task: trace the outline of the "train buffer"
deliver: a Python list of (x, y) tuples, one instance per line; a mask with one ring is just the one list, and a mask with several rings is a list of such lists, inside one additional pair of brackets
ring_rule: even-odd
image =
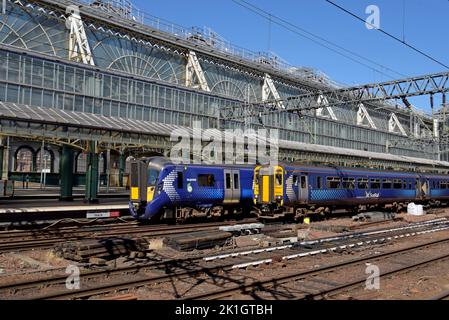
[(240, 225), (224, 226), (220, 227), (219, 230), (222, 231), (233, 233), (234, 235), (238, 234), (239, 235), (244, 235), (259, 234), (261, 231), (265, 226), (264, 224), (258, 223), (253, 223), (251, 224), (244, 224)]

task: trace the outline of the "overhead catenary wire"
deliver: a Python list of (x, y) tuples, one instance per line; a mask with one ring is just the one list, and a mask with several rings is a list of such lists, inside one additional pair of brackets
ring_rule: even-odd
[[(396, 78), (373, 66), (374, 65), (393, 74), (406, 78), (410, 77), (391, 68), (381, 64), (353, 51), (331, 41), (325, 38), (315, 34), (282, 18), (271, 13), (244, 0), (231, 0), (236, 4), (247, 9), (248, 10), (281, 27), (295, 34), (307, 39), (340, 55), (352, 61), (369, 69), (377, 72), (391, 79)], [(361, 61), (361, 60), (365, 61), (371, 64), (371, 65)]]
[(324, 0), (327, 2), (342, 11), (348, 14), (358, 20), (373, 27), (376, 30), (398, 42), (402, 44), (423, 56), (442, 66), (447, 69), (449, 69), (449, 66), (433, 57), (429, 54), (414, 46), (402, 40), (390, 33), (374, 25), (367, 22), (366, 20), (341, 6), (330, 0)]

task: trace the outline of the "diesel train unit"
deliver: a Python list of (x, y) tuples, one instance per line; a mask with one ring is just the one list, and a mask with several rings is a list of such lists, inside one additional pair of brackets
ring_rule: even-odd
[(130, 203), (131, 214), (136, 218), (142, 220), (155, 220), (161, 218), (180, 221), (190, 217), (206, 216), (243, 215), (249, 214), (253, 206), (253, 183), (254, 167), (250, 166), (196, 165), (177, 165), (164, 158), (157, 157), (135, 160), (131, 162), (130, 187), (131, 198)]
[(388, 208), (397, 212), (412, 202), (438, 205), (449, 202), (449, 175), (426, 174), (353, 168), (297, 165), (293, 164), (272, 166), (268, 165), (247, 166), (205, 165), (177, 165), (162, 156), (135, 160), (131, 163), (130, 212), (138, 220), (157, 220), (161, 218), (180, 221), (196, 216), (244, 216), (252, 213), (265, 220), (272, 219), (294, 219), (298, 221), (310, 214), (331, 214), (333, 210), (342, 209), (354, 212), (376, 208)]
[(263, 166), (255, 168), (255, 184), (254, 188), (255, 206), (258, 216), (265, 217), (293, 217), (299, 220), (306, 215), (314, 213), (323, 214), (328, 214), (337, 209), (344, 209), (355, 213), (373, 208), (383, 209), (387, 208), (393, 211), (399, 211), (406, 207), (411, 202), (439, 205), (449, 201), (449, 176), (445, 175), (424, 174), (395, 171), (386, 171), (366, 169), (300, 165), (290, 164), (291, 165)]

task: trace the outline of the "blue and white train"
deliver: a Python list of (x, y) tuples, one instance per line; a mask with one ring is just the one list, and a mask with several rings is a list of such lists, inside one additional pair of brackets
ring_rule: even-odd
[(443, 175), (414, 173), (395, 171), (384, 171), (367, 169), (332, 167), (297, 165), (280, 165), (276, 166), (263, 166), (255, 168), (255, 186), (254, 191), (255, 203), (259, 216), (270, 217), (287, 215), (299, 218), (310, 213), (328, 213), (336, 209), (343, 208), (347, 210), (358, 211), (367, 207), (378, 206), (384, 207), (389, 206), (399, 210), (411, 202), (438, 204), (449, 201), (449, 176)]
[(135, 218), (142, 220), (155, 220), (160, 218), (182, 220), (195, 216), (215, 216), (240, 214), (242, 216), (250, 213), (253, 206), (253, 184), (254, 166), (196, 165), (175, 165), (166, 158), (154, 157), (152, 158), (142, 159), (131, 162), (130, 188), (131, 192), (130, 211)]
[(205, 216), (248, 215), (252, 212), (263, 219), (284, 217), (298, 219), (310, 214), (327, 214), (341, 208), (355, 212), (374, 206), (390, 207), (394, 210), (399, 210), (411, 202), (437, 204), (449, 202), (449, 176), (422, 173), (334, 167), (297, 165), (292, 164), (272, 166), (268, 165), (260, 166), (196, 165), (177, 165), (162, 157), (154, 157), (131, 161), (130, 188), (130, 212), (138, 220), (155, 220), (161, 218), (172, 220), (183, 220), (195, 216)]

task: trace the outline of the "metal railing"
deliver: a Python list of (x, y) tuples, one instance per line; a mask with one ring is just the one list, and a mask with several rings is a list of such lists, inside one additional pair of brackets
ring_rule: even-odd
[(277, 55), (271, 52), (255, 52), (236, 45), (225, 39), (208, 27), (195, 27), (187, 28), (149, 14), (142, 11), (137, 8), (128, 0), (76, 0), (90, 6), (141, 24), (159, 31), (164, 32), (205, 47), (211, 47), (220, 52), (244, 60), (266, 66), (285, 73), (291, 76), (299, 77), (303, 79), (328, 85), (337, 88), (345, 86), (332, 80), (324, 73), (309, 67), (300, 67), (291, 65)]
[[(187, 28), (144, 12), (137, 8), (128, 0), (74, 0), (74, 2), (81, 2), (95, 8), (100, 9), (159, 31), (170, 34), (204, 47), (211, 47), (224, 54), (263, 66), (271, 68), (293, 77), (310, 82), (325, 85), (335, 89), (341, 89), (349, 86), (331, 79), (324, 73), (313, 68), (300, 66), (293, 66), (272, 52), (255, 52), (236, 45), (225, 39), (208, 27), (195, 27)], [(426, 113), (413, 105), (413, 112), (422, 117), (429, 117)], [(395, 103), (390, 101), (382, 101), (383, 104), (393, 108), (399, 106)], [(403, 110), (405, 106), (400, 106)]]

